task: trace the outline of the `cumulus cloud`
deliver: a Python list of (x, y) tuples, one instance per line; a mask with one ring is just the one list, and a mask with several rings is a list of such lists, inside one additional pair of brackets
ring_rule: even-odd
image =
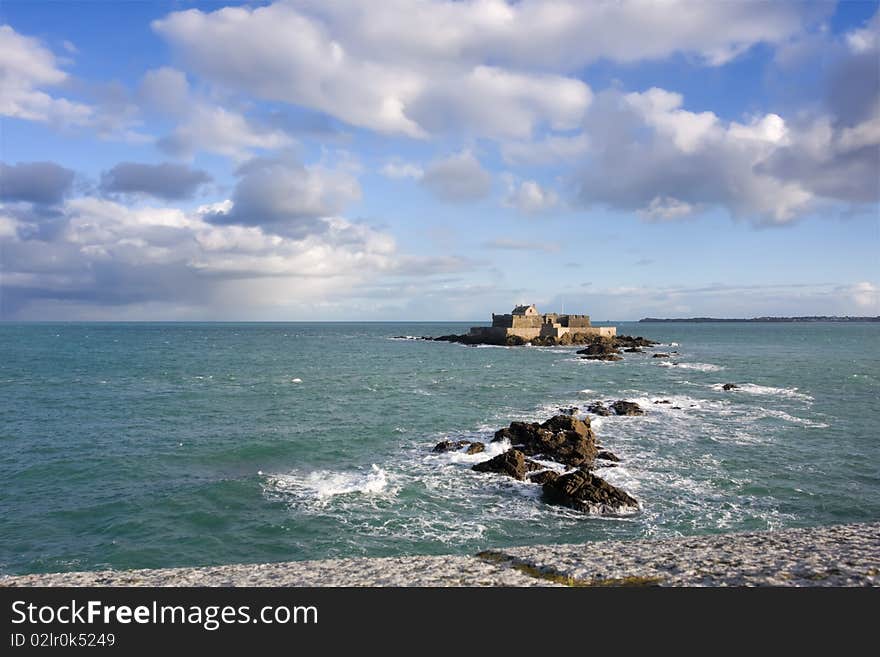
[(589, 139), (585, 133), (581, 132), (573, 135), (550, 135), (540, 140), (528, 141), (509, 141), (502, 144), (501, 149), (502, 155), (505, 161), (512, 164), (546, 165), (551, 164), (567, 164), (574, 160), (578, 159), (589, 150)]
[(379, 172), (386, 177), (393, 179), (404, 179), (409, 178), (417, 180), (421, 179), (424, 174), (422, 167), (413, 163), (397, 160), (393, 160), (384, 164)]
[(87, 105), (50, 95), (42, 88), (58, 86), (68, 80), (68, 74), (61, 69), (55, 55), (38, 40), (18, 33), (8, 25), (1, 25), (0, 30), (0, 115), (27, 120), (55, 123), (63, 125), (85, 125), (92, 119), (93, 109)]
[(849, 286), (844, 286), (838, 289), (844, 298), (852, 301), (860, 309), (867, 311), (880, 312), (880, 287), (868, 281), (862, 281)]
[(463, 151), (451, 156), (433, 161), (425, 169), (420, 182), (437, 197), (445, 201), (458, 202), (474, 201), (487, 197), (491, 190), (491, 175), (480, 164), (476, 157), (469, 151)]
[(192, 197), (201, 186), (213, 180), (205, 171), (178, 164), (164, 163), (154, 165), (130, 162), (121, 162), (102, 174), (100, 188), (103, 193), (144, 194), (167, 200), (178, 200)]
[(239, 179), (233, 192), (231, 208), (208, 215), (207, 220), (216, 224), (235, 224), (247, 226), (261, 226), (268, 230), (294, 236), (301, 236), (326, 229), (328, 225), (323, 218), (341, 213), (349, 204), (360, 199), (361, 192), (359, 184), (353, 173), (345, 167), (329, 168), (322, 165), (305, 166), (289, 155), (275, 157), (254, 158), (238, 168)]
[(690, 204), (671, 197), (658, 197), (651, 200), (647, 207), (637, 211), (642, 218), (649, 221), (666, 221), (684, 218), (692, 215), (696, 208)]
[(704, 64), (721, 65), (759, 43), (780, 44), (823, 17), (828, 8), (785, 3), (712, 3), (684, 0), (659, 4), (638, 2), (588, 3), (575, 0), (506, 2), (502, 0), (475, 0), (466, 2), (394, 0), (370, 4), (305, 0), (252, 8), (230, 7), (211, 12), (192, 9), (173, 13), (153, 23), (154, 30), (170, 42), (192, 68), (220, 86), (323, 111), (354, 125), (416, 137), (448, 130), (466, 130), (494, 136), (525, 138), (542, 122), (560, 130), (577, 122), (591, 100), (589, 87), (576, 78), (563, 76), (601, 59), (625, 62), (665, 58), (675, 53), (695, 54)]
[(687, 215), (697, 207), (719, 207), (727, 209), (735, 216), (756, 222), (781, 224), (795, 220), (812, 207), (815, 194), (798, 179), (783, 180), (761, 169), (776, 152), (792, 143), (792, 137), (784, 120), (774, 113), (756, 116), (744, 122), (724, 121), (711, 112), (694, 112), (684, 109), (682, 95), (657, 88), (641, 92), (626, 93), (612, 88), (599, 95), (584, 124), (593, 145), (580, 177), (578, 196), (583, 204), (602, 203), (618, 209), (641, 212), (642, 216), (652, 219), (670, 219)]
[[(40, 236), (0, 208), (0, 242), (4, 255), (2, 314), (7, 317), (60, 309), (59, 304), (72, 304), (90, 308), (158, 303), (173, 307), (246, 309), (266, 303), (287, 306), (294, 301), (320, 300), (324, 294), (339, 293), (399, 265), (393, 237), (369, 227), (334, 217), (323, 219), (324, 229), (294, 238), (265, 231), (259, 226), (218, 225), (207, 220), (217, 212), (215, 204), (188, 213), (172, 207), (146, 207), (130, 208), (110, 200), (84, 197), (66, 200), (61, 208), (63, 227), (50, 237)], [(17, 222), (16, 230), (5, 230), (10, 221)]]
[(880, 11), (862, 28), (856, 29), (844, 37), (848, 48), (833, 61), (824, 83), (824, 106), (820, 114), (803, 117), (791, 130), (791, 139), (759, 166), (759, 171), (786, 181), (797, 181), (817, 196), (852, 203), (875, 203), (880, 201), (880, 42)]
[(203, 95), (193, 91), (185, 74), (168, 66), (146, 72), (139, 83), (136, 96), (141, 106), (146, 110), (174, 120), (176, 124), (172, 132), (157, 140), (157, 145), (166, 155), (178, 158), (190, 158), (200, 151), (217, 153), (239, 161), (249, 159), (255, 150), (272, 150), (291, 146), (295, 141), (285, 130), (269, 121), (256, 123), (235, 109), (218, 105)]
[(75, 173), (53, 162), (30, 162), (11, 165), (0, 163), (0, 201), (26, 202), (41, 205), (50, 205), (60, 203), (72, 187)]
[(559, 203), (558, 193), (543, 187), (533, 180), (527, 180), (518, 183), (514, 180), (508, 180), (508, 193), (504, 199), (503, 204), (526, 214), (535, 214), (548, 211), (556, 207)]
[[(459, 8), (434, 3), (399, 5), (390, 14), (384, 3), (365, 12), (363, 7), (349, 6), (350, 12), (337, 12), (317, 2), (311, 7), (284, 2), (254, 9), (230, 8), (206, 14), (196, 10), (173, 13), (153, 24), (155, 30), (171, 42), (195, 70), (222, 87), (241, 90), (265, 99), (282, 101), (323, 111), (351, 124), (384, 132), (419, 137), (440, 132), (461, 131), (482, 135), (528, 137), (538, 123), (561, 129), (576, 125), (592, 97), (588, 86), (578, 79), (547, 73), (485, 64), (492, 57), (474, 57), (453, 49), (437, 54), (429, 43), (441, 30), (454, 30)], [(374, 33), (385, 29), (380, 23), (390, 18), (395, 27), (406, 21), (407, 30), (393, 29), (396, 38), (413, 28), (421, 29), (410, 20), (441, 8), (442, 25), (431, 25), (425, 36), (428, 49), (417, 56), (403, 56), (395, 42)], [(352, 29), (354, 15), (363, 12), (364, 32)], [(462, 4), (463, 17), (482, 11), (480, 7)], [(372, 31), (377, 38), (364, 42), (361, 38)]]

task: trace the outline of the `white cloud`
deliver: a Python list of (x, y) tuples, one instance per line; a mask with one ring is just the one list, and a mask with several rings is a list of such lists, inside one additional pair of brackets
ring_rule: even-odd
[(844, 287), (840, 291), (845, 299), (851, 300), (857, 306), (865, 311), (880, 312), (880, 287), (868, 281), (862, 281), (849, 286)]
[(784, 224), (795, 220), (816, 206), (816, 194), (803, 181), (796, 178), (785, 180), (767, 169), (772, 158), (799, 138), (780, 116), (772, 113), (751, 118), (747, 123), (725, 122), (712, 112), (692, 112), (684, 109), (682, 95), (652, 87), (648, 91), (623, 94), (615, 89), (603, 92), (587, 116), (585, 127), (593, 145), (581, 179), (580, 198), (583, 203), (603, 203), (625, 210), (635, 210), (646, 219), (665, 220), (687, 216), (699, 209), (722, 207), (738, 217), (765, 224)]
[(393, 160), (384, 164), (379, 172), (386, 177), (393, 179), (403, 179), (410, 178), (416, 180), (421, 179), (424, 174), (424, 170), (420, 166), (413, 163), (397, 160)]
[(865, 27), (853, 30), (846, 34), (845, 39), (847, 45), (854, 54), (861, 54), (880, 50), (880, 11), (877, 11), (874, 15), (867, 23)]
[(528, 180), (518, 183), (513, 180), (509, 180), (507, 195), (504, 199), (503, 204), (526, 214), (535, 214), (551, 210), (559, 204), (559, 197), (555, 192), (544, 188), (535, 181)]
[(463, 151), (457, 154), (431, 162), (426, 168), (421, 179), (422, 184), (440, 199), (455, 202), (475, 201), (487, 197), (490, 191), (492, 182), (491, 176), (480, 164), (476, 157), (469, 151)]
[(56, 98), (43, 91), (43, 87), (57, 86), (68, 80), (68, 75), (60, 69), (53, 53), (36, 39), (19, 34), (8, 25), (1, 25), (0, 30), (0, 115), (35, 121), (56, 123), (60, 125), (86, 125), (92, 119), (93, 109), (87, 105), (62, 98)]
[(503, 143), (501, 147), (502, 154), (505, 161), (512, 164), (551, 165), (567, 164), (585, 154), (589, 149), (590, 142), (585, 132), (570, 136), (558, 135), (551, 135), (537, 141), (511, 141)]
[(243, 115), (227, 110), (222, 107), (197, 102), (189, 111), (187, 116), (174, 130), (171, 134), (159, 141), (159, 147), (170, 155), (178, 157), (190, 157), (199, 151), (211, 151), (238, 160), (245, 160), (255, 149), (272, 150), (287, 147), (294, 143), (293, 139), (282, 131), (269, 128), (256, 128)]
[(247, 159), (256, 150), (273, 150), (293, 145), (294, 139), (282, 130), (268, 125), (256, 126), (243, 114), (222, 106), (192, 91), (184, 72), (168, 67), (147, 71), (142, 78), (136, 93), (143, 107), (174, 119), (178, 123), (172, 132), (158, 141), (159, 148), (173, 157), (189, 158), (201, 151), (213, 152), (240, 161)]
[(671, 197), (662, 197), (658, 196), (651, 200), (650, 204), (645, 208), (638, 210), (638, 214), (643, 218), (649, 221), (666, 221), (684, 218), (692, 215), (696, 209), (690, 204)]
[(40, 305), (44, 299), (94, 306), (158, 303), (198, 307), (252, 308), (264, 304), (289, 305), (298, 301), (319, 299), (326, 294), (342, 294), (354, 285), (364, 284), (383, 272), (393, 272), (401, 264), (394, 240), (389, 234), (337, 217), (322, 218), (323, 229), (296, 238), (270, 233), (259, 226), (220, 225), (207, 221), (219, 206), (205, 206), (194, 212), (155, 206), (129, 207), (104, 199), (81, 197), (66, 201), (59, 211), (64, 223), (61, 230), (46, 240), (18, 238), (23, 223), (0, 213), (0, 237), (4, 253), (4, 302), (7, 312)]

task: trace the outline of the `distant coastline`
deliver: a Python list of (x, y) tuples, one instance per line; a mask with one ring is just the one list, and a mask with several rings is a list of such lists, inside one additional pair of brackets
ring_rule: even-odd
[(746, 318), (718, 318), (704, 317), (682, 318), (656, 318), (648, 317), (640, 319), (638, 323), (699, 323), (722, 322), (734, 323), (757, 322), (869, 322), (880, 322), (880, 316), (853, 317), (849, 316), (798, 316), (796, 317), (768, 317)]

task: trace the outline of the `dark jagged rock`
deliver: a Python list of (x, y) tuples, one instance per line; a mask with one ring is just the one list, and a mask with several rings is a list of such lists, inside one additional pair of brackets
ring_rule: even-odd
[(682, 407), (678, 406), (672, 406), (671, 409), (674, 410), (682, 410)]
[(552, 470), (544, 470), (528, 475), (528, 480), (533, 483), (543, 485), (546, 483), (553, 482), (559, 478), (560, 474)]
[(473, 465), (472, 469), (479, 472), (487, 472), (507, 475), (519, 480), (525, 480), (527, 472), (543, 469), (542, 467), (530, 460), (525, 458), (524, 453), (517, 449), (511, 449), (503, 453), (486, 461)]
[(616, 354), (620, 352), (614, 345), (613, 340), (601, 338), (596, 340), (583, 349), (577, 351), (576, 354), (591, 355), (595, 355)]
[(587, 355), (581, 356), (581, 359), (603, 361), (619, 361), (624, 359), (620, 356), (615, 354), (596, 354), (594, 355)]
[(657, 404), (671, 404), (671, 401), (669, 400), (663, 399), (665, 400), (656, 400), (652, 403)]
[(641, 348), (635, 347), (630, 347), (623, 349), (624, 352), (629, 353), (644, 353), (644, 352)]
[(543, 484), (543, 497), (548, 503), (562, 505), (587, 513), (612, 514), (639, 508), (637, 500), (624, 491), (612, 485), (585, 469), (579, 469)]
[(471, 441), (460, 440), (456, 441), (452, 440), (443, 440), (435, 445), (432, 451), (436, 453), (445, 453), (451, 451), (456, 451), (461, 449), (466, 446), (471, 445)]
[(600, 450), (597, 454), (596, 459), (599, 460), (609, 461), (616, 462), (620, 462), (620, 459), (613, 453), (607, 450)]
[(574, 407), (563, 408), (559, 408), (559, 412), (562, 414), (571, 415), (576, 415), (579, 410), (580, 409), (576, 406), (572, 406)]
[(471, 455), (484, 452), (485, 450), (485, 444), (482, 442), (472, 442), (466, 451), (466, 454)]
[(575, 331), (557, 337), (553, 336), (535, 337), (527, 340), (518, 336), (497, 336), (487, 333), (453, 335), (444, 335), (436, 337), (426, 337), (422, 339), (459, 343), (471, 345), (482, 344), (492, 344), (505, 346), (521, 346), (527, 344), (535, 346), (554, 346), (587, 345), (598, 351), (586, 355), (597, 355), (603, 353), (617, 353), (619, 349), (625, 348), (639, 352), (640, 348), (653, 346), (660, 343), (639, 336), (635, 337), (623, 335), (610, 337)]
[(618, 400), (611, 405), (611, 407), (617, 415), (633, 416), (646, 414), (645, 412), (637, 403), (628, 401)]
[(671, 356), (667, 353), (654, 353), (651, 358), (668, 358)]
[(740, 387), (736, 384), (730, 383), (725, 383), (721, 388), (725, 391), (729, 391), (734, 389), (738, 389)]
[(587, 407), (587, 412), (595, 415), (602, 416), (611, 416), (611, 410), (606, 407), (602, 402), (595, 402)]
[(495, 433), (493, 441), (509, 440), (512, 445), (525, 454), (532, 456), (541, 454), (548, 458), (570, 466), (589, 466), (596, 457), (595, 437), (588, 420), (582, 420), (570, 415), (557, 415), (542, 424), (519, 422), (512, 422), (509, 427), (501, 429)]
[(613, 340), (615, 346), (619, 348), (627, 347), (629, 348), (650, 347), (661, 343), (647, 339), (641, 336), (636, 336), (636, 337), (624, 335), (616, 335)]

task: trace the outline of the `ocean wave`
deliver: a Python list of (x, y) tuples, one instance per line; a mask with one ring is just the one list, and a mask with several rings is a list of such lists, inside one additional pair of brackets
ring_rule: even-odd
[(373, 463), (369, 472), (314, 471), (306, 474), (295, 473), (287, 474), (263, 474), (266, 487), (270, 492), (294, 497), (307, 502), (323, 502), (333, 497), (356, 494), (367, 495), (383, 494), (397, 492), (389, 488), (388, 472)]
[[(813, 397), (807, 394), (799, 392), (797, 387), (788, 388), (767, 386), (750, 383), (744, 383), (738, 384), (734, 392), (739, 391), (755, 395), (765, 395), (776, 396), (807, 401), (813, 401)], [(711, 385), (712, 389), (722, 390), (723, 383)]]
[(722, 366), (706, 363), (692, 363), (670, 362), (660, 362), (659, 366), (663, 367), (706, 372), (717, 372), (726, 369)]
[(783, 411), (759, 407), (754, 409), (756, 418), (771, 417), (808, 428), (829, 428), (829, 424), (791, 415)]

